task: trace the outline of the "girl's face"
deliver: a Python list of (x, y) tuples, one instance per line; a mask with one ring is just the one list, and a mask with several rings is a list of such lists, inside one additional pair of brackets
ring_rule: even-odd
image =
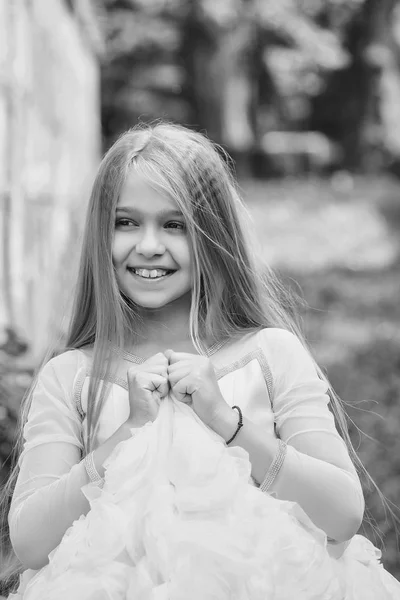
[(192, 285), (192, 263), (189, 239), (183, 216), (175, 202), (169, 196), (153, 187), (139, 174), (131, 169), (122, 188), (116, 209), (115, 226), (112, 254), (117, 281), (121, 291), (137, 305), (149, 309), (161, 308), (185, 296), (190, 296)]

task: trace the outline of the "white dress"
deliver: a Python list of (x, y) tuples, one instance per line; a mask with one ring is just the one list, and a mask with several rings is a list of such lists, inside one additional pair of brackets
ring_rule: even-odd
[[(9, 517), (11, 537), (17, 555), (29, 568), (23, 573), (18, 592), (9, 597), (28, 600), (104, 599), (233, 600), (395, 600), (400, 599), (400, 584), (379, 564), (380, 553), (365, 537), (355, 534), (355, 524), (361, 521), (364, 505), (360, 483), (329, 409), (326, 384), (319, 379), (311, 359), (294, 335), (279, 329), (266, 329), (226, 345), (211, 356), (222, 393), (228, 404), (241, 406), (244, 416), (262, 427), (266, 436), (278, 436), (288, 443), (288, 452), (282, 468), (269, 494), (262, 493), (252, 479), (248, 454), (238, 446), (227, 448), (222, 439), (204, 425), (190, 408), (170, 397), (162, 403), (158, 419), (132, 438), (118, 445), (107, 461), (104, 488), (90, 484), (82, 459), (90, 366), (86, 356), (80, 351), (70, 351), (50, 361), (41, 373), (25, 430), (25, 446), (19, 462), (21, 468)], [(102, 411), (95, 445), (103, 443), (127, 419), (129, 408), (125, 375), (130, 362), (140, 360), (127, 354)], [(314, 524), (300, 506), (311, 507)]]

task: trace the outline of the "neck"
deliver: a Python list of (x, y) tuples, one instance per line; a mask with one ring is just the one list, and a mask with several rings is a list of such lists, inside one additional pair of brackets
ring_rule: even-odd
[(190, 313), (190, 296), (188, 295), (175, 302), (169, 304), (158, 309), (146, 309), (142, 308), (139, 313), (141, 321), (136, 337), (138, 345), (159, 345), (163, 347), (171, 347), (174, 343), (190, 339), (189, 315)]

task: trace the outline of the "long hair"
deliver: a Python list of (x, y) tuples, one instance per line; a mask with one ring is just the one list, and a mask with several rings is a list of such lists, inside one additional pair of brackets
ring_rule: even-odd
[[(174, 200), (184, 215), (192, 251), (194, 273), (190, 317), (190, 333), (194, 346), (201, 352), (209, 345), (268, 327), (279, 327), (291, 331), (307, 346), (294, 313), (294, 302), (271, 270), (265, 266), (261, 270), (245, 229), (247, 212), (242, 202), (226, 154), (204, 136), (181, 126), (162, 123), (140, 125), (123, 134), (104, 156), (94, 183), (88, 208), (77, 285), (66, 345), (66, 350), (93, 346), (92, 373), (88, 398), (86, 451), (91, 451), (101, 409), (108, 392), (107, 381), (113, 368), (111, 347), (123, 347), (128, 338), (133, 342), (141, 319), (134, 305), (119, 291), (112, 260), (112, 250), (117, 202), (127, 175), (132, 168)], [(351, 443), (346, 422), (346, 414), (338, 397), (329, 385), (332, 410), (355, 465), (368, 476)], [(32, 398), (33, 384), (23, 404), (19, 440), (16, 447), (15, 464), (23, 444), (22, 432)], [(18, 474), (16, 463), (3, 494), (3, 508), (7, 506)], [(320, 378), (326, 378), (316, 364)], [(7, 574), (15, 573), (12, 566)]]

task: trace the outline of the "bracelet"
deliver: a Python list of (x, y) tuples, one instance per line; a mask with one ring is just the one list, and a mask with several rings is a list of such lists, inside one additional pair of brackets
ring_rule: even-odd
[(283, 464), (287, 451), (287, 444), (279, 439), (279, 447), (277, 452), (271, 464), (263, 481), (260, 486), (260, 491), (267, 492), (275, 480)]
[(87, 473), (91, 482), (94, 483), (100, 487), (103, 487), (104, 483), (104, 479), (99, 474), (96, 468), (93, 457), (93, 452), (87, 454), (83, 460), (84, 465)]
[(237, 410), (239, 414), (239, 418), (237, 428), (235, 432), (231, 438), (226, 442), (226, 445), (229, 445), (234, 439), (235, 438), (242, 427), (243, 425), (243, 417), (242, 412), (239, 406), (233, 406), (232, 409), (236, 409)]

